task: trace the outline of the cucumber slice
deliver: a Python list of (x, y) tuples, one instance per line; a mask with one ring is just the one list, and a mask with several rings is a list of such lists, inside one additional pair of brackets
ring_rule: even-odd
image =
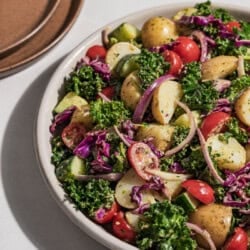
[(127, 55), (120, 60), (117, 65), (115, 70), (118, 75), (123, 78), (127, 77), (130, 73), (140, 68), (136, 61), (138, 57), (138, 55), (133, 54), (131, 55)]
[(124, 42), (128, 41), (128, 42), (132, 40), (137, 40), (140, 36), (140, 32), (138, 28), (137, 30), (137, 27), (131, 24), (127, 23), (123, 23), (120, 25), (111, 32), (108, 36), (111, 44), (115, 42)]
[(87, 169), (84, 160), (80, 158), (77, 156), (73, 156), (63, 161), (56, 170), (56, 175), (59, 181), (63, 182), (67, 181), (67, 179), (73, 176), (82, 175), (83, 175), (87, 173)]
[(186, 192), (184, 192), (175, 199), (175, 203), (180, 206), (184, 208), (183, 209), (188, 213), (192, 213), (191, 212), (195, 211), (195, 210), (197, 207), (199, 203), (198, 201)]
[(86, 100), (83, 98), (79, 96), (74, 92), (68, 92), (64, 97), (57, 105), (54, 109), (54, 110), (56, 113), (60, 113), (64, 111), (66, 109), (72, 106), (80, 107), (80, 106), (88, 104)]

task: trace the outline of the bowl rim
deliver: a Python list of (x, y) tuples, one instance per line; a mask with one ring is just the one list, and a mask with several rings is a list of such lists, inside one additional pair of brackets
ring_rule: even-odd
[[(182, 9), (186, 6), (193, 6), (194, 2), (190, 0), (188, 1), (183, 1), (172, 4), (165, 4), (150, 8), (143, 9), (124, 16), (109, 23), (98, 29), (87, 37), (66, 56), (57, 68), (51, 77), (42, 97), (39, 107), (37, 118), (34, 125), (34, 135), (33, 139), (35, 152), (41, 174), (51, 194), (57, 203), (73, 222), (75, 224), (92, 238), (110, 249), (123, 250), (121, 249), (132, 250), (136, 250), (138, 248), (119, 239), (95, 223), (82, 213), (74, 208), (74, 205), (65, 199), (65, 194), (56, 177), (53, 168), (49, 173), (46, 169), (47, 164), (55, 168), (50, 162), (50, 155), (47, 156), (44, 149), (48, 143), (49, 137), (44, 138), (44, 133), (49, 134), (49, 127), (44, 126), (49, 118), (48, 117), (52, 118), (52, 108), (48, 109), (47, 104), (50, 95), (56, 91), (58, 97), (59, 90), (62, 86), (62, 80), (69, 72), (73, 70), (69, 65), (75, 65), (77, 61), (81, 58), (82, 52), (97, 39), (101, 40), (101, 31), (107, 27), (114, 27), (123, 21), (129, 19), (136, 20), (141, 19), (146, 15), (156, 12), (160, 12), (165, 9), (166, 11), (166, 16), (168, 16), (168, 12), (175, 10)], [(215, 1), (211, 4), (216, 7), (221, 7), (233, 12), (243, 13), (246, 17), (248, 15), (250, 8), (240, 4), (225, 6), (225, 4)], [(52, 170), (53, 175), (50, 174)]]

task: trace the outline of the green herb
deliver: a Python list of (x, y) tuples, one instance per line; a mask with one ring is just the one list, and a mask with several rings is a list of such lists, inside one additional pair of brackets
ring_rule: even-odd
[(151, 205), (148, 211), (145, 212), (139, 222), (139, 231), (137, 237), (137, 244), (140, 250), (155, 249), (160, 249), (165, 250), (169, 249), (182, 250), (189, 250), (196, 249), (197, 245), (194, 239), (192, 239), (190, 230), (186, 227), (187, 217), (184, 211), (181, 207), (171, 204), (169, 201), (159, 202)]
[(111, 189), (109, 181), (103, 180), (102, 179), (98, 180), (93, 179), (86, 184), (78, 181), (70, 177), (66, 182), (63, 183), (63, 187), (69, 197), (74, 203), (76, 206), (76, 208), (86, 213), (89, 217), (94, 217), (96, 211), (100, 208), (105, 208), (109, 209), (114, 201), (114, 191)]
[(215, 194), (215, 198), (218, 203), (224, 202), (223, 201), (223, 200), (226, 194), (226, 190), (223, 186), (219, 185), (213, 185), (213, 189)]
[(170, 157), (168, 158), (161, 158), (160, 163), (160, 167), (162, 171), (168, 171), (169, 167), (174, 164), (174, 157)]
[(240, 37), (240, 39), (249, 40), (250, 38), (250, 24), (249, 22), (241, 21), (240, 24), (240, 29), (238, 29), (235, 31)]
[(196, 110), (204, 112), (207, 112), (213, 109), (217, 100), (219, 96), (218, 92), (214, 89), (211, 83), (212, 82), (201, 82), (201, 71), (200, 67), (201, 67), (200, 63), (196, 62), (192, 62), (185, 65), (184, 73), (180, 82), (181, 82), (184, 94), (183, 99), (184, 102), (188, 105), (191, 110)]
[(97, 93), (101, 91), (105, 84), (104, 83), (101, 77), (89, 66), (84, 65), (81, 68), (76, 70), (71, 73), (69, 77), (65, 81), (65, 91), (68, 92), (73, 91), (73, 92), (89, 101), (94, 100), (96, 99)]
[(205, 1), (207, 2), (197, 3), (195, 6), (195, 7), (197, 10), (198, 11), (193, 14), (196, 16), (207, 16), (212, 14), (211, 2), (209, 1)]
[(141, 86), (143, 90), (147, 89), (153, 82), (155, 80), (166, 73), (166, 72), (169, 68), (169, 63), (165, 62), (163, 57), (159, 54), (154, 52), (150, 52), (150, 51), (146, 49), (142, 49), (141, 53), (136, 61), (139, 65), (138, 76), (140, 78), (141, 82)]
[(100, 99), (97, 100), (90, 103), (90, 114), (92, 118), (93, 122), (97, 124), (98, 128), (106, 128), (110, 127), (114, 125), (118, 125), (121, 121), (128, 119), (131, 115), (131, 112), (127, 109), (125, 107), (123, 102), (119, 101), (114, 101), (106, 102)]
[(225, 136), (230, 137), (231, 137), (235, 138), (238, 142), (242, 144), (246, 144), (248, 141), (248, 135), (246, 131), (241, 128), (240, 128), (238, 120), (235, 118), (231, 118), (227, 124), (227, 129), (228, 129), (225, 134)]
[(62, 161), (66, 159), (70, 156), (72, 155), (72, 153), (64, 144), (60, 136), (56, 136), (51, 139), (52, 154), (51, 159), (51, 163), (56, 166), (55, 167), (59, 166), (59, 165)]
[(112, 154), (112, 158), (114, 162), (113, 165), (112, 171), (121, 173), (125, 171), (128, 167), (127, 157), (126, 154), (127, 150), (125, 146), (125, 144), (120, 142), (118, 146), (117, 151), (116, 151)]
[(239, 95), (245, 88), (250, 87), (250, 76), (246, 75), (241, 77), (240, 77), (232, 81), (230, 88), (227, 90), (224, 96), (224, 97), (228, 98), (231, 102), (235, 101), (235, 100)]

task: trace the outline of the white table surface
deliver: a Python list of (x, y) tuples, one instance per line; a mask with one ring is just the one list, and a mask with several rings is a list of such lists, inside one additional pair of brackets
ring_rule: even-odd
[[(85, 0), (83, 8), (76, 22), (70, 31), (57, 46), (31, 66), (16, 74), (0, 80), (0, 250), (7, 250), (17, 249), (22, 250), (41, 249), (52, 250), (85, 249), (92, 250), (96, 249), (101, 250), (107, 249), (90, 238), (71, 222), (52, 198), (40, 174), (34, 153), (32, 132), (37, 110), (44, 90), (53, 72), (67, 54), (86, 37), (100, 27), (118, 18), (139, 10), (159, 5), (177, 2), (172, 0)], [(237, 2), (233, 0), (222, 0), (228, 4), (249, 5), (250, 0), (241, 0)]]

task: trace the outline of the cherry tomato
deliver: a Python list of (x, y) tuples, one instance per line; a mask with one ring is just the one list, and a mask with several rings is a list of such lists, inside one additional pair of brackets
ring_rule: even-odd
[(200, 53), (200, 49), (196, 42), (191, 39), (191, 38), (183, 36), (177, 38), (176, 43), (173, 47), (173, 51), (177, 53), (180, 57), (184, 63), (188, 63), (196, 61), (199, 61), (201, 52)]
[(235, 228), (233, 236), (232, 236), (226, 244), (224, 250), (247, 250), (248, 240), (248, 236), (247, 234), (242, 228), (238, 227), (236, 228)]
[(99, 58), (104, 59), (106, 55), (106, 50), (103, 46), (99, 45), (95, 45), (91, 47), (87, 50), (86, 55), (87, 56), (92, 60), (97, 59), (95, 58)]
[(86, 130), (84, 126), (80, 123), (70, 123), (69, 125), (64, 128), (61, 136), (64, 143), (68, 148), (73, 149), (82, 141), (86, 133)]
[[(105, 95), (107, 98), (112, 99), (114, 97), (115, 93), (115, 86), (107, 86), (109, 87), (104, 87), (106, 88), (102, 89), (101, 93)], [(98, 99), (101, 97), (97, 96), (97, 100)]]
[(139, 176), (143, 179), (146, 180), (150, 180), (152, 176), (150, 173), (147, 173), (147, 168), (148, 170), (153, 169), (159, 169), (159, 160), (157, 156), (153, 153), (150, 147), (146, 144), (142, 142), (138, 142), (131, 145), (128, 150), (128, 159), (131, 165), (135, 170), (138, 175)]
[(113, 233), (119, 238), (125, 241), (130, 242), (134, 242), (136, 237), (136, 234), (130, 225), (129, 225), (124, 217), (124, 213), (121, 211), (114, 216), (112, 225)]
[(240, 29), (240, 27), (241, 27), (239, 22), (235, 21), (231, 21), (227, 23), (226, 22), (225, 26), (228, 32), (233, 32), (234, 27), (235, 28)]
[(183, 63), (179, 55), (173, 51), (167, 50), (165, 50), (162, 54), (162, 55), (164, 58), (164, 60), (170, 63), (170, 68), (168, 72), (168, 73), (173, 75), (176, 76), (179, 74), (183, 66)]
[(205, 118), (202, 123), (200, 129), (205, 139), (205, 140), (210, 136), (213, 134), (218, 133), (224, 130), (226, 122), (230, 119), (230, 115), (229, 114), (224, 112), (218, 111), (219, 112), (214, 112), (205, 117)]
[(95, 216), (95, 218), (94, 218), (97, 223), (102, 224), (103, 224), (111, 222), (114, 216), (117, 212), (119, 210), (119, 206), (118, 206), (117, 202), (114, 202), (109, 210), (107, 210), (103, 208), (100, 209), (96, 211)]
[(192, 179), (185, 181), (181, 184), (182, 187), (186, 189), (188, 193), (189, 193), (194, 197), (201, 202), (205, 204), (208, 204), (214, 202), (215, 198), (214, 197), (214, 190), (206, 183), (202, 181), (198, 180), (190, 180)]

